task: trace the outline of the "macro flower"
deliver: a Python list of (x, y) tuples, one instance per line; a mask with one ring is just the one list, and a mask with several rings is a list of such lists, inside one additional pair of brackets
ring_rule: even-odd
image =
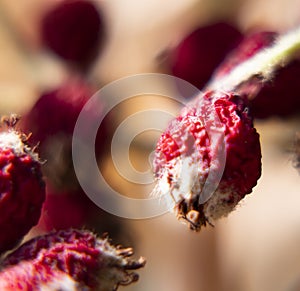
[[(233, 93), (215, 92), (211, 91), (206, 93), (195, 101), (184, 108), (179, 116), (171, 122), (166, 130), (161, 136), (157, 144), (154, 161), (154, 171), (157, 184), (154, 193), (167, 199), (179, 219), (183, 220), (188, 223), (191, 229), (198, 231), (202, 225), (211, 224), (218, 219), (229, 214), (236, 206), (241, 199), (251, 192), (261, 174), (261, 154), (259, 136), (254, 127), (245, 98)], [(208, 193), (203, 193), (206, 183), (217, 184), (214, 191), (207, 197), (203, 197)], [(214, 178), (208, 181), (210, 172)], [(217, 132), (221, 133), (220, 138), (216, 138)], [(217, 118), (219, 123), (212, 122)], [(224, 150), (224, 156), (220, 155)], [(218, 182), (217, 176), (221, 177)]]

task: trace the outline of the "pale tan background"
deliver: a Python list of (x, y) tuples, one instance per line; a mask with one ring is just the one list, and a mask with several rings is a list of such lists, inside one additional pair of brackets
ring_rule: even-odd
[[(257, 128), (261, 135), (263, 158), (263, 174), (252, 194), (242, 201), (241, 206), (227, 218), (220, 221), (215, 227), (206, 229), (197, 234), (192, 233), (171, 214), (149, 220), (128, 222), (137, 247), (137, 255), (145, 255), (148, 260), (146, 268), (140, 272), (142, 277), (138, 283), (123, 290), (162, 291), (200, 291), (221, 290), (244, 291), (293, 291), (300, 290), (300, 176), (291, 165), (291, 155), (287, 152), (295, 130), (300, 128), (299, 119), (281, 120), (275, 118), (267, 121), (256, 122)], [(300, 0), (244, 0), (203, 1), (191, 0), (109, 0), (96, 3), (102, 7), (106, 19), (109, 35), (104, 52), (95, 63), (89, 78), (93, 80), (99, 87), (121, 77), (136, 73), (161, 71), (157, 58), (163, 50), (175, 44), (194, 27), (207, 24), (218, 19), (227, 18), (237, 23), (241, 30), (245, 31), (259, 27), (283, 31), (300, 23)], [(30, 107), (42, 89), (54, 87), (70, 74), (69, 69), (57, 58), (41, 48), (38, 32), (38, 22), (43, 12), (58, 1), (20, 0), (16, 1), (0, 0), (0, 113), (23, 112)], [(146, 153), (140, 148), (133, 152), (133, 157), (145, 166)], [(124, 194), (130, 194), (132, 190), (130, 185), (124, 184)], [(121, 183), (116, 175), (114, 184)], [(126, 108), (131, 112), (132, 108)]]

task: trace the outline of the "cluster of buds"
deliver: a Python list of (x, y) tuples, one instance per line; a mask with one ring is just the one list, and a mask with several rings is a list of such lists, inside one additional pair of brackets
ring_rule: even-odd
[(45, 199), (45, 184), (41, 170), (41, 163), (37, 153), (31, 149), (28, 141), (29, 137), (16, 130), (17, 116), (2, 119), (2, 126), (0, 134), (0, 161), (1, 165), (0, 178), (0, 207), (1, 211), (0, 224), (0, 253), (2, 257), (0, 264), (0, 289), (4, 291), (21, 290), (88, 290), (113, 291), (120, 285), (127, 285), (137, 280), (139, 275), (130, 271), (144, 267), (145, 261), (142, 257), (136, 261), (129, 259), (133, 253), (131, 248), (125, 249), (112, 246), (109, 242), (107, 237), (99, 238), (93, 233), (89, 231), (72, 229), (55, 232), (35, 238), (22, 245), (7, 256), (6, 252), (13, 249), (39, 220), (43, 203)]
[[(253, 117), (268, 117), (275, 114), (282, 116), (299, 112), (299, 96), (300, 90), (297, 71), (300, 70), (300, 64), (296, 57), (300, 47), (300, 28), (283, 36), (273, 32), (261, 32), (245, 37), (228, 56), (216, 69), (210, 81), (204, 88), (204, 93), (192, 100), (170, 124), (157, 143), (153, 166), (157, 184), (153, 193), (165, 199), (177, 216), (187, 222), (190, 228), (197, 231), (207, 224), (213, 225), (216, 220), (229, 214), (246, 194), (250, 194), (261, 174), (261, 154), (259, 136), (253, 125)], [(196, 30), (178, 46), (183, 55), (176, 54), (183, 60), (187, 59), (198, 69), (204, 68), (205, 60), (198, 57), (193, 58), (195, 35), (202, 35)], [(182, 73), (181, 77), (193, 81), (194, 76), (184, 69), (179, 72), (175, 71), (176, 76)], [(212, 139), (211, 131), (215, 137), (221, 132), (221, 139)], [(294, 160), (296, 167), (299, 162), (299, 153)], [(202, 40), (202, 49), (208, 44)], [(213, 123), (217, 116), (219, 123)], [(225, 155), (217, 156), (220, 151)], [(175, 58), (175, 64), (181, 63)], [(207, 184), (210, 191), (208, 196), (207, 189)], [(299, 139), (296, 143), (297, 152)], [(210, 174), (214, 179), (208, 179)], [(283, 98), (287, 101), (282, 103)]]
[[(227, 24), (218, 24), (195, 32), (180, 44), (174, 55), (178, 58), (172, 67), (173, 73), (183, 78), (186, 73), (193, 83), (202, 88), (206, 84), (214, 69), (218, 66), (209, 84), (205, 88), (205, 93), (191, 101), (169, 125), (158, 141), (154, 159), (154, 172), (157, 185), (154, 190), (155, 194), (165, 198), (180, 220), (184, 220), (192, 230), (199, 231), (203, 225), (214, 225), (215, 221), (228, 215), (247, 194), (251, 193), (261, 175), (261, 150), (258, 133), (254, 127), (253, 118), (289, 113), (275, 97), (289, 96), (293, 108), (297, 109), (300, 103), (295, 98), (300, 91), (299, 82), (295, 81), (287, 87), (286, 80), (297, 76), (300, 71), (299, 61), (285, 58), (300, 48), (300, 29), (280, 39), (276, 33), (263, 32), (243, 39), (239, 31)], [(0, 289), (5, 291), (18, 290), (81, 290), (114, 291), (121, 285), (128, 285), (137, 280), (138, 276), (134, 271), (145, 266), (145, 259), (132, 260), (133, 249), (112, 246), (107, 237), (100, 238), (94, 233), (88, 230), (69, 228), (68, 224), (62, 226), (56, 214), (57, 208), (50, 214), (56, 202), (65, 203), (71, 212), (76, 212), (69, 224), (81, 224), (86, 218), (89, 207), (81, 208), (81, 198), (76, 202), (69, 189), (60, 189), (59, 199), (52, 200), (56, 194), (46, 197), (46, 184), (42, 172), (42, 164), (35, 148), (29, 145), (29, 137), (16, 129), (17, 117), (3, 118), (0, 134), (0, 255)], [(76, 80), (41, 96), (25, 117), (22, 126), (36, 137), (35, 142), (40, 142), (41, 153), (48, 159), (47, 177), (48, 189), (60, 188), (60, 182), (74, 186), (74, 192), (82, 194), (78, 189), (71, 164), (71, 139), (78, 115), (94, 91), (85, 82)], [(81, 71), (86, 72), (103, 39), (103, 23), (98, 10), (89, 2), (81, 0), (64, 1), (44, 17), (41, 29), (44, 43), (56, 53), (77, 66)], [(40, 219), (43, 203), (46, 215), (52, 216), (51, 227), (64, 229), (33, 238), (16, 249), (22, 239)], [(300, 137), (296, 134), (294, 166), (300, 169)], [(214, 55), (214, 62), (208, 63), (204, 61), (206, 53), (201, 52), (203, 42), (216, 50), (206, 49)], [(96, 142), (96, 152), (101, 151), (104, 140), (102, 135)], [(270, 112), (264, 109), (270, 105), (270, 95), (277, 106), (273, 106)], [(218, 45), (219, 38), (211, 33), (222, 33), (222, 43)], [(78, 25), (78, 15), (83, 16), (84, 26)], [(222, 63), (226, 53), (235, 48)], [(199, 80), (198, 68), (204, 73)], [(262, 109), (256, 109), (266, 102)], [(196, 63), (192, 56), (198, 57)], [(47, 223), (43, 216), (41, 222)]]
[[(69, 227), (85, 227), (96, 229), (100, 233), (105, 232), (112, 228), (119, 231), (110, 231), (111, 237), (119, 239), (123, 234), (119, 230), (124, 228), (119, 226), (120, 222), (94, 205), (92, 201), (86, 197), (79, 184), (74, 170), (72, 158), (72, 145), (73, 131), (78, 117), (84, 106), (96, 91), (94, 84), (89, 75), (90, 70), (97, 56), (101, 53), (105, 38), (105, 26), (101, 4), (88, 0), (65, 0), (49, 4), (41, 16), (39, 31), (41, 39), (45, 49), (59, 56), (68, 69), (70, 75), (57, 86), (53, 88), (42, 89), (36, 101), (28, 111), (22, 113), (20, 128), (27, 134), (32, 134), (31, 142), (38, 144), (40, 157), (44, 162), (42, 168), (47, 184), (46, 201), (43, 206), (42, 217), (38, 226), (38, 230), (47, 231)], [(97, 159), (103, 158), (108, 139), (108, 123), (104, 119), (97, 133), (95, 148)], [(94, 110), (90, 110), (90, 119), (96, 120), (103, 107), (99, 100), (99, 106), (95, 106)]]
[[(277, 45), (277, 38), (281, 36), (276, 31), (260, 31), (243, 35), (233, 24), (223, 23), (216, 23), (196, 29), (183, 39), (171, 50), (168, 67), (170, 73), (191, 83), (201, 90), (215, 89), (217, 83), (222, 79), (226, 77), (236, 68), (241, 64), (261, 52), (270, 47)], [(261, 72), (255, 73), (255, 68), (247, 67), (246, 71), (252, 70), (253, 74), (240, 82), (237, 83), (238, 88), (233, 88), (235, 93), (244, 94), (250, 101), (251, 112), (254, 118), (267, 118), (273, 116), (285, 117), (299, 113), (300, 103), (299, 98), (300, 88), (298, 80), (298, 76), (300, 72), (300, 59), (296, 57), (287, 63), (284, 57), (274, 71), (273, 64), (268, 69), (266, 66), (265, 71), (271, 70), (272, 74), (266, 78), (261, 75)], [(284, 98), (285, 102), (281, 102)]]
[[(29, 111), (25, 112), (19, 124), (16, 115), (3, 119), (0, 134), (0, 208), (1, 212), (0, 223), (0, 289), (4, 291), (23, 290), (57, 290), (74, 291), (84, 290), (113, 291), (138, 280), (138, 275), (133, 271), (144, 266), (145, 259), (132, 260), (133, 250), (112, 245), (107, 237), (100, 237), (95, 233), (81, 228), (89, 225), (89, 217), (97, 208), (86, 196), (80, 188), (75, 177), (72, 163), (71, 152), (72, 135), (78, 116), (86, 103), (94, 92), (92, 85), (82, 76), (70, 77), (67, 82), (52, 90), (43, 92)], [(67, 0), (60, 3), (44, 15), (41, 27), (42, 37), (46, 45), (60, 56), (84, 72), (88, 69), (100, 46), (103, 39), (103, 22), (98, 10), (92, 2), (84, 0)], [(38, 231), (53, 231), (48, 234), (38, 236), (18, 246), (26, 234), (36, 225)], [(97, 136), (96, 151), (98, 157), (102, 155), (106, 133), (101, 127)], [(94, 226), (93, 229), (108, 230), (114, 234), (114, 224), (110, 225), (111, 218), (106, 217), (101, 213), (101, 227)], [(95, 222), (99, 225), (99, 219)]]

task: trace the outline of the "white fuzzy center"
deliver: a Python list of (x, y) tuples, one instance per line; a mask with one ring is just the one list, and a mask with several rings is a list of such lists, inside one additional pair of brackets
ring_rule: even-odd
[[(157, 181), (157, 183), (152, 193), (152, 195), (161, 197), (161, 202), (166, 204), (169, 210), (174, 209), (175, 205), (182, 200), (188, 200), (192, 199), (193, 195), (200, 192), (199, 185), (194, 184), (199, 180), (199, 173), (197, 165), (195, 162), (193, 157), (190, 156), (186, 157), (179, 157), (169, 162), (173, 164), (172, 165), (171, 169), (165, 168), (161, 177)], [(172, 177), (172, 181), (170, 183), (170, 173)]]
[(24, 148), (25, 146), (18, 133), (14, 131), (8, 131), (6, 132), (1, 132), (0, 135), (0, 148), (5, 149), (12, 149), (15, 153), (19, 155), (24, 153)]

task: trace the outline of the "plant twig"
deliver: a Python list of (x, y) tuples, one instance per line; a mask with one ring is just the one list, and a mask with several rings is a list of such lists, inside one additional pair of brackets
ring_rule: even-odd
[(259, 77), (263, 80), (270, 80), (276, 68), (284, 66), (293, 59), (300, 49), (300, 26), (298, 28), (278, 37), (273, 46), (272, 46), (261, 51), (239, 65), (223, 78), (217, 79), (212, 79), (205, 90), (213, 90), (232, 91), (244, 82), (255, 76)]

